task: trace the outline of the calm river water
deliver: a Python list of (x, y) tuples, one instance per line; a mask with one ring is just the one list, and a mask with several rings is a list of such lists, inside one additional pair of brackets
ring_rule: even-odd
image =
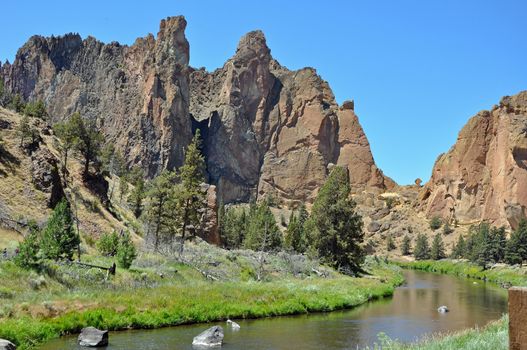
[[(460, 330), (468, 327), (483, 326), (490, 321), (500, 318), (507, 310), (507, 295), (506, 291), (494, 285), (481, 281), (462, 279), (450, 276), (416, 271), (405, 271), (406, 284), (396, 289), (392, 298), (372, 302), (351, 310), (289, 317), (282, 317), (254, 320), (236, 320), (242, 326), (239, 331), (231, 331), (225, 323), (218, 323), (226, 329), (223, 349), (233, 350), (300, 349), (326, 350), (355, 349), (373, 345), (378, 339), (378, 334), (382, 332), (401, 341), (410, 342), (430, 333)], [(193, 337), (213, 324), (200, 324), (152, 330), (110, 332), (110, 345), (105, 349), (112, 350), (165, 350), (192, 349), (191, 345)], [(76, 346), (76, 337), (65, 337), (46, 344), (41, 350), (64, 350), (83, 349)], [(437, 313), (437, 308), (442, 305), (447, 305), (451, 312), (444, 314)]]

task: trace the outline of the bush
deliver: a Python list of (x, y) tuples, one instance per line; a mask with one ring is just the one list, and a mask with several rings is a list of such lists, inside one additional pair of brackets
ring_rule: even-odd
[(401, 246), (401, 251), (402, 255), (410, 255), (411, 253), (411, 240), (409, 236), (407, 235), (405, 235)]
[(387, 251), (391, 251), (395, 249), (396, 247), (395, 243), (392, 236), (390, 235), (388, 235), (386, 239)]
[(32, 117), (38, 118), (45, 119), (47, 115), (44, 102), (40, 100), (33, 102), (29, 102), (24, 108), (24, 114), (29, 116)]
[(37, 268), (40, 264), (41, 260), (39, 251), (40, 247), (39, 236), (40, 232), (38, 227), (34, 221), (31, 221), (28, 223), (29, 227), (29, 234), (25, 237), (24, 241), (20, 243), (19, 248), (19, 252), (15, 259), (15, 263), (19, 266), (26, 269)]
[(80, 239), (73, 226), (73, 219), (69, 204), (64, 198), (62, 201), (58, 203), (50, 217), (43, 232), (41, 243), (41, 248), (43, 253), (46, 258), (56, 260), (63, 259), (72, 260), (75, 249), (80, 245)]
[(136, 248), (135, 247), (128, 232), (125, 232), (119, 240), (119, 243), (117, 251), (117, 259), (119, 266), (126, 269), (130, 268), (130, 267), (137, 256)]
[(101, 255), (108, 256), (116, 256), (119, 245), (119, 237), (115, 231), (111, 233), (105, 233), (102, 235), (97, 243), (97, 248)]
[(432, 230), (436, 230), (439, 229), (442, 225), (442, 221), (440, 217), (436, 216), (435, 216), (431, 219), (430, 223), (430, 227)]

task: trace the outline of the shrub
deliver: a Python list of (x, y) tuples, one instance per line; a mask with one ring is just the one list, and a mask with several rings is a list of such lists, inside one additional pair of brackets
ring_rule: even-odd
[(390, 235), (388, 235), (386, 239), (387, 251), (391, 251), (395, 249), (396, 247), (395, 243), (392, 236)]
[(117, 251), (117, 260), (120, 267), (127, 269), (131, 266), (133, 261), (137, 256), (136, 248), (135, 247), (128, 232), (125, 232), (119, 240), (119, 243)]
[(110, 233), (105, 233), (102, 235), (97, 243), (97, 248), (101, 255), (108, 256), (116, 256), (119, 245), (119, 237), (115, 231), (114, 231)]
[(423, 234), (419, 234), (417, 237), (414, 252), (414, 256), (416, 260), (425, 260), (430, 258), (430, 250), (428, 242), (428, 238)]
[(402, 255), (410, 255), (411, 251), (411, 240), (409, 236), (407, 235), (404, 236), (403, 241), (401, 247), (401, 251)]
[(20, 243), (19, 248), (19, 252), (15, 259), (15, 263), (19, 266), (26, 269), (37, 268), (40, 264), (41, 260), (39, 251), (40, 247), (39, 236), (39, 229), (34, 221), (29, 221), (29, 234), (25, 237), (24, 241)]
[(435, 216), (431, 219), (430, 223), (430, 227), (432, 230), (436, 230), (439, 229), (442, 225), (442, 221), (440, 217), (436, 216)]

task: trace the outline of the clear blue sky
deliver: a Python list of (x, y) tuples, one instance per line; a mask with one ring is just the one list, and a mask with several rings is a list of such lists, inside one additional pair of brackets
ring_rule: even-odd
[(401, 184), (411, 183), (416, 178), (428, 179), (436, 157), (449, 149), (456, 139), (458, 132), (470, 116), (497, 103), (501, 96), (514, 94), (527, 88), (527, 0), (486, 0), (344, 1), (275, 1), (218, 1), (152, 1), (27, 1), (10, 1), (2, 4), (2, 29), (0, 33), (0, 58), (12, 60), (18, 48), (33, 34), (58, 35), (68, 32), (78, 32), (83, 36), (92, 35), (105, 42), (116, 41), (130, 45), (136, 37), (156, 32), (161, 18), (183, 14), (188, 20), (187, 34), (191, 47), (191, 65), (211, 70), (220, 66), (233, 54), (240, 36), (252, 29), (263, 29), (274, 57), (292, 70), (311, 65), (331, 86), (339, 103), (347, 99), (354, 99), (357, 113), (369, 139), (376, 162), (383, 171)]

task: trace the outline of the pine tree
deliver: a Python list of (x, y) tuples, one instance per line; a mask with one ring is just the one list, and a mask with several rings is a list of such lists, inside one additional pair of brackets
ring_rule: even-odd
[(43, 253), (46, 258), (55, 260), (64, 259), (71, 260), (76, 249), (80, 243), (80, 239), (73, 226), (73, 220), (69, 204), (64, 198), (62, 201), (57, 204), (51, 215), (43, 232), (41, 244), (41, 248)]
[(105, 233), (102, 235), (97, 243), (97, 248), (100, 254), (104, 256), (116, 256), (119, 245), (119, 238), (118, 234), (114, 231), (110, 233)]
[(522, 219), (519, 224), (517, 228), (513, 231), (509, 240), (506, 246), (506, 252), (505, 259), (508, 264), (522, 264), (527, 258), (527, 221), (524, 219)]
[(401, 247), (401, 254), (405, 256), (410, 255), (411, 253), (411, 240), (409, 236), (407, 235), (405, 235), (402, 242)]
[(436, 260), (444, 259), (446, 257), (444, 245), (441, 234), (437, 233), (434, 237), (432, 244), (430, 256), (431, 259)]
[(91, 163), (95, 161), (100, 153), (103, 139), (102, 134), (97, 129), (94, 121), (86, 120), (81, 117), (79, 113), (75, 113), (70, 118), (71, 126), (75, 136), (75, 147), (82, 155), (84, 159), (84, 165), (83, 176), (86, 180), (89, 175), (89, 168)]
[(29, 122), (29, 117), (27, 116), (23, 116), (19, 124), (16, 129), (17, 136), (20, 138), (20, 147), (24, 147), (24, 141), (31, 137), (32, 133), (31, 126)]
[(119, 266), (128, 270), (137, 256), (137, 252), (135, 247), (128, 232), (126, 232), (119, 238), (119, 244), (117, 250), (117, 255), (116, 255)]
[(390, 235), (388, 235), (386, 239), (386, 245), (387, 251), (391, 251), (397, 248), (396, 247), (396, 246), (392, 236)]
[(160, 238), (164, 236), (171, 236), (175, 234), (175, 232), (172, 224), (174, 219), (171, 210), (171, 203), (174, 197), (174, 192), (176, 180), (176, 173), (166, 170), (165, 170), (151, 182), (146, 195), (148, 198), (148, 205), (146, 209), (145, 218), (149, 225), (149, 232), (153, 234), (154, 244), (154, 250), (157, 252)]
[(350, 184), (347, 170), (337, 166), (332, 170), (325, 183), (320, 190), (314, 203), (310, 219), (313, 223), (315, 247), (320, 259), (324, 262), (336, 268), (355, 274), (361, 271), (361, 265), (364, 259), (364, 251), (361, 245), (364, 238), (362, 218), (355, 210), (355, 203), (350, 197)]
[(245, 248), (254, 250), (255, 251), (264, 251), (275, 250), (281, 248), (283, 244), (283, 238), (275, 219), (269, 207), (267, 200), (263, 200), (259, 205), (257, 205), (251, 210), (247, 219), (247, 232), (243, 244)]
[(59, 146), (59, 150), (62, 155), (62, 172), (64, 178), (66, 175), (69, 152), (74, 148), (77, 143), (77, 138), (78, 136), (75, 130), (75, 119), (80, 116), (77, 112), (64, 122), (60, 122), (54, 125), (53, 129), (58, 138), (61, 140), (61, 144)]
[(423, 234), (418, 234), (415, 245), (414, 252), (414, 256), (416, 260), (425, 260), (430, 258), (430, 250), (427, 236)]
[(40, 244), (39, 239), (40, 231), (35, 221), (31, 221), (28, 223), (29, 229), (29, 233), (20, 244), (18, 248), (19, 252), (15, 259), (15, 263), (19, 266), (26, 269), (31, 269), (36, 268), (40, 265), (41, 261), (40, 256)]
[(505, 256), (506, 246), (507, 243), (505, 229), (504, 227), (498, 228), (495, 227), (491, 228), (486, 247), (485, 255), (488, 255), (489, 261), (494, 263), (498, 263), (504, 260)]
[(38, 100), (36, 101), (27, 103), (24, 108), (24, 109), (23, 113), (28, 116), (38, 118), (45, 119), (47, 115), (47, 114), (44, 102), (42, 100)]
[(442, 221), (440, 217), (436, 216), (435, 216), (431, 219), (430, 224), (430, 228), (435, 231), (436, 230), (440, 228), (442, 224)]
[(179, 175), (182, 186), (178, 206), (182, 211), (181, 230), (182, 240), (184, 241), (187, 228), (190, 225), (197, 227), (200, 221), (200, 211), (204, 206), (203, 202), (204, 198), (204, 194), (201, 189), (201, 185), (204, 181), (205, 162), (200, 150), (201, 144), (201, 138), (199, 129), (198, 129), (186, 151), (184, 164), (179, 170)]
[(303, 225), (303, 222), (301, 222), (300, 213), (297, 217), (292, 210), (289, 221), (286, 231), (285, 242), (286, 247), (293, 250), (298, 253), (305, 253), (307, 246), (307, 241)]
[(220, 233), (223, 246), (228, 249), (235, 249), (240, 247), (245, 237), (246, 225), (246, 219), (245, 210), (241, 209), (241, 210), (231, 207), (227, 209), (223, 206), (222, 210), (220, 206), (220, 219), (221, 217)]
[(22, 113), (25, 107), (25, 105), (22, 98), (19, 94), (15, 94), (11, 100), (11, 101), (8, 106), (9, 109), (13, 110), (18, 113)]
[(463, 258), (467, 256), (467, 249), (465, 240), (463, 235), (460, 235), (452, 251), (451, 257), (455, 259), (458, 259)]
[(129, 196), (128, 202), (131, 207), (137, 219), (142, 214), (143, 208), (143, 201), (145, 197), (145, 184), (143, 172), (139, 167), (133, 167), (131, 172), (129, 176), (133, 186), (134, 186)]

